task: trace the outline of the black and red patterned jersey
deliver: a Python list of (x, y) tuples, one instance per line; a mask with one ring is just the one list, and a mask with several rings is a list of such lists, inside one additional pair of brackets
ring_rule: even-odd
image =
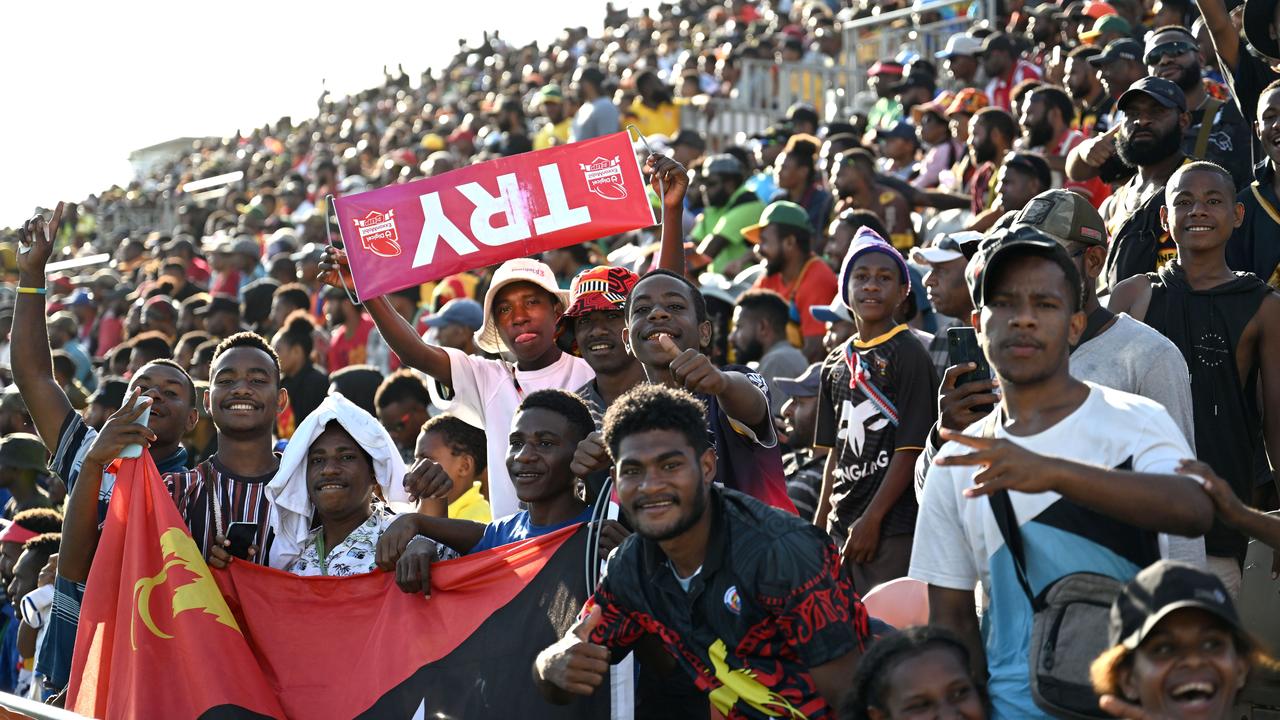
[(704, 563), (685, 592), (658, 543), (633, 534), (610, 558), (604, 577), (583, 613), (598, 604), (603, 610), (590, 641), (610, 648), (617, 660), (644, 634), (655, 635), (727, 720), (766, 718), (834, 718), (834, 712), (817, 689), (808, 669), (836, 660), (859, 647), (867, 634), (867, 613), (847, 579), (841, 577), (838, 551), (824, 532), (796, 516), (773, 508), (738, 491), (712, 486), (708, 510), (713, 517)]

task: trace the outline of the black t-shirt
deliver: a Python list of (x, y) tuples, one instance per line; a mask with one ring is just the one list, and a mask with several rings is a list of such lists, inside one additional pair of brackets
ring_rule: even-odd
[(1280, 290), (1280, 198), (1276, 195), (1272, 186), (1274, 171), (1268, 167), (1263, 179), (1243, 189), (1237, 196), (1237, 201), (1244, 205), (1244, 221), (1241, 226), (1235, 229), (1226, 249), (1226, 261), (1231, 270), (1251, 272), (1274, 289)]
[[(831, 352), (823, 362), (814, 445), (831, 448), (838, 459), (833, 475), (827, 529), (836, 543), (842, 546), (854, 521), (863, 514), (884, 481), (892, 457), (898, 450), (922, 450), (936, 416), (936, 394), (940, 383), (930, 355), (906, 325), (899, 325), (888, 333), (863, 343), (854, 338)], [(917, 507), (913, 492), (904, 492), (880, 524), (882, 537), (914, 533)], [(845, 355), (846, 347), (852, 347), (868, 370), (870, 384), (888, 401), (890, 413), (860, 387), (851, 387), (852, 373)]]
[[(1267, 64), (1249, 52), (1242, 39), (1238, 50), (1239, 59), (1237, 65), (1226, 78), (1238, 109), (1250, 128), (1257, 119), (1257, 108), (1262, 90), (1272, 82), (1280, 78)], [(1259, 138), (1251, 132), (1252, 138), (1252, 161), (1256, 164), (1266, 159)]]
[[(1242, 500), (1249, 503), (1256, 478), (1255, 457), (1262, 440), (1260, 413), (1256, 403), (1258, 370), (1255, 366), (1246, 378), (1239, 374), (1236, 353), (1242, 335), (1270, 289), (1256, 277), (1242, 272), (1233, 280), (1213, 288), (1198, 290), (1191, 288), (1180, 265), (1173, 263), (1156, 275), (1150, 275), (1152, 295), (1144, 321), (1174, 343), (1182, 353), (1189, 369), (1197, 456), (1227, 481)], [(1212, 556), (1233, 556), (1243, 561), (1249, 538), (1217, 520), (1205, 538), (1206, 552)]]
[(712, 512), (712, 525), (703, 565), (683, 590), (671, 565), (656, 542), (632, 534), (610, 558), (600, 585), (584, 611), (598, 604), (602, 609), (601, 621), (592, 634), (591, 642), (610, 648), (616, 661), (645, 634), (656, 636), (686, 674), (728, 720), (780, 717), (834, 718), (834, 712), (820, 694), (808, 670), (841, 657), (859, 647), (867, 634), (867, 614), (847, 578), (841, 576), (839, 555), (831, 541), (815, 526), (793, 515), (773, 509), (744, 494), (713, 486), (707, 512)]
[(308, 363), (305, 368), (293, 376), (282, 378), (281, 386), (288, 391), (289, 401), (294, 413), (293, 421), (295, 427), (311, 414), (326, 397), (330, 383), (329, 377), (309, 363)]

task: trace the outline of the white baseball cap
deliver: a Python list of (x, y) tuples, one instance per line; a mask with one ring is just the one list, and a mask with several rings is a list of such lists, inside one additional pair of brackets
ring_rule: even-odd
[(484, 299), (484, 324), (474, 337), (477, 347), (488, 353), (498, 353), (506, 348), (493, 320), (492, 309), (493, 300), (501, 289), (507, 285), (518, 282), (529, 282), (553, 294), (565, 308), (568, 304), (568, 291), (560, 289), (551, 269), (543, 262), (529, 258), (518, 258), (504, 262), (496, 271)]
[(943, 59), (956, 55), (969, 56), (976, 56), (982, 48), (983, 44), (982, 40), (965, 33), (959, 33), (951, 36), (948, 40), (944, 49), (940, 52), (936, 53), (936, 57)]

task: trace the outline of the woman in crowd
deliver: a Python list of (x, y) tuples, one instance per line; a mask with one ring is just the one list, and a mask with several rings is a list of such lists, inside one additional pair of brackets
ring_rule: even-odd
[(291, 438), (300, 423), (315, 411), (325, 397), (330, 383), (329, 377), (312, 363), (311, 358), (314, 347), (315, 323), (304, 309), (290, 315), (272, 339), (272, 345), (279, 357), (282, 376), (281, 385), (289, 392), (289, 405), (280, 414), (277, 431), (282, 439)]
[(390, 504), (409, 501), (402, 483), (406, 470), (394, 443), (378, 421), (340, 394), (332, 394), (299, 425), (282, 458), (279, 472), (265, 490), (273, 498), (271, 524), (276, 536), (271, 552), (270, 565), (300, 575), (348, 576), (373, 571), (376, 543), (396, 513)]
[(1236, 698), (1255, 668), (1277, 666), (1243, 627), (1225, 587), (1217, 577), (1185, 564), (1161, 560), (1140, 572), (1120, 593), (1111, 608), (1110, 648), (1092, 663), (1091, 677), (1102, 708), (1113, 715), (1134, 720), (1179, 720), (1186, 719), (1225, 720), (1232, 717)]
[(963, 720), (985, 720), (989, 715), (986, 688), (972, 677), (969, 652), (960, 639), (947, 630), (930, 626), (916, 626), (884, 637), (872, 644), (859, 663), (841, 715), (844, 720), (895, 720), (905, 718), (959, 718)]
[(776, 162), (778, 190), (772, 200), (788, 200), (803, 206), (808, 214), (811, 228), (824, 228), (833, 208), (833, 196), (823, 185), (817, 166), (820, 144), (817, 138), (807, 135), (792, 135)]

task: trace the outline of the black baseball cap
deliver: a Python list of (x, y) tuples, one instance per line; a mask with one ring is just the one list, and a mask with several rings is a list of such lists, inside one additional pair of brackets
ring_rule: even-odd
[(1214, 575), (1184, 563), (1161, 560), (1140, 571), (1123, 589), (1112, 604), (1109, 631), (1110, 645), (1122, 645), (1130, 650), (1136, 649), (1157, 625), (1170, 614), (1184, 608), (1200, 609), (1217, 617), (1243, 635), (1244, 630), (1230, 597), (1221, 581)]
[(993, 33), (985, 38), (982, 45), (977, 54), (982, 55), (995, 50), (1003, 51), (1012, 55), (1016, 55), (1016, 50), (1013, 41), (1007, 34), (1001, 33)]
[(1033, 226), (1021, 225), (992, 232), (982, 242), (966, 266), (965, 277), (974, 307), (981, 308), (985, 305), (986, 284), (995, 265), (1017, 254), (1035, 254), (1058, 264), (1062, 269), (1077, 299), (1083, 298), (1083, 286), (1079, 271), (1063, 246), (1056, 239)]
[(1134, 83), (1119, 98), (1116, 105), (1117, 109), (1123, 109), (1127, 100), (1132, 100), (1136, 95), (1144, 94), (1150, 97), (1164, 107), (1177, 110), (1181, 112), (1187, 112), (1187, 104), (1185, 94), (1175, 83), (1162, 77), (1146, 76)]
[(1088, 58), (1088, 63), (1096, 68), (1122, 59), (1126, 59), (1142, 63), (1144, 55), (1144, 47), (1137, 41), (1130, 38), (1121, 38), (1108, 43), (1101, 54)]

